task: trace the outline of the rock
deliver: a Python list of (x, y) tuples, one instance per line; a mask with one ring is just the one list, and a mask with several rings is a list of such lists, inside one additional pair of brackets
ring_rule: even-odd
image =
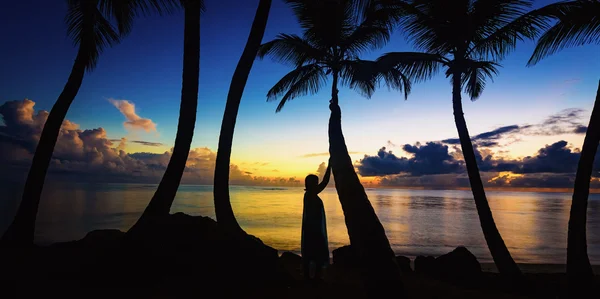
[(415, 258), (414, 265), (415, 271), (417, 274), (424, 275), (432, 275), (434, 272), (435, 262), (435, 258), (431, 256), (418, 256)]
[(281, 261), (287, 264), (301, 264), (301, 260), (302, 260), (301, 256), (298, 255), (294, 253), (285, 251), (280, 257), (280, 261)]
[(453, 251), (438, 257), (435, 260), (436, 275), (440, 278), (449, 281), (461, 283), (464, 282), (472, 283), (474, 279), (479, 278), (482, 274), (481, 266), (477, 259), (469, 250), (462, 246), (460, 246), (453, 250)]
[(339, 266), (356, 266), (358, 261), (358, 259), (351, 245), (347, 245), (336, 249), (332, 251), (333, 259), (333, 264), (335, 264)]
[(48, 247), (53, 248), (86, 248), (90, 249), (111, 248), (118, 246), (123, 239), (125, 233), (119, 230), (115, 229), (106, 229), (102, 230), (95, 230), (87, 233), (85, 237), (79, 240), (64, 242), (60, 242), (52, 244)]
[(396, 256), (396, 260), (399, 267), (400, 271), (404, 274), (412, 273), (413, 271), (410, 264), (411, 262), (410, 258), (403, 256)]
[(291, 252), (284, 252), (279, 258), (280, 270), (282, 273), (282, 280), (287, 280), (287, 285), (291, 285), (295, 281), (299, 281), (303, 279), (302, 258), (298, 255)]

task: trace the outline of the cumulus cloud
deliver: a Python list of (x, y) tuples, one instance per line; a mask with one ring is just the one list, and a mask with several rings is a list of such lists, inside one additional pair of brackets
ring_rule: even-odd
[(121, 100), (109, 99), (109, 102), (112, 104), (125, 116), (126, 120), (124, 123), (125, 128), (136, 130), (143, 130), (147, 132), (156, 132), (156, 124), (152, 120), (145, 118), (140, 117), (136, 112), (134, 103), (132, 103), (126, 100)]
[(356, 165), (360, 176), (378, 176), (405, 173), (415, 176), (434, 174), (440, 174), (455, 173), (460, 171), (462, 162), (458, 160), (453, 156), (449, 154), (448, 146), (440, 143), (433, 142), (429, 142), (424, 145), (417, 143), (414, 145), (407, 144), (403, 146), (403, 150), (413, 156), (410, 158), (398, 157), (391, 151), (386, 151), (386, 146), (379, 149), (376, 156), (370, 156), (366, 155)]
[[(124, 182), (128, 181), (157, 183), (163, 175), (172, 154), (172, 149), (163, 153), (137, 153), (127, 154), (125, 150), (129, 142), (158, 146), (145, 141), (130, 141), (125, 138), (117, 139), (108, 139), (106, 130), (102, 128), (81, 130), (76, 123), (65, 120), (61, 128), (50, 167), (50, 176), (66, 176), (70, 180), (83, 179), (101, 181)], [(25, 173), (29, 166), (43, 127), (48, 115), (47, 111), (35, 111), (33, 101), (28, 100), (6, 102), (0, 106), (0, 111), (4, 124), (0, 126), (0, 164), (7, 167), (0, 168), (0, 175), (5, 178)], [(212, 184), (216, 157), (216, 153), (208, 148), (203, 147), (190, 150), (182, 183), (205, 184)], [(294, 177), (258, 177), (232, 163), (230, 167), (230, 180), (232, 184), (251, 185), (274, 185), (295, 186), (301, 182)]]
[[(587, 127), (582, 123), (585, 110), (572, 108), (563, 110), (546, 118), (541, 123), (504, 126), (472, 137), (475, 156), (484, 184), (489, 186), (504, 187), (572, 188), (580, 154), (579, 150), (562, 139), (542, 147), (533, 155), (516, 159), (507, 157), (503, 146), (520, 141), (522, 136), (533, 135), (553, 136), (564, 134), (586, 134)], [(469, 183), (459, 138), (449, 138), (441, 141), (401, 146), (406, 157), (394, 153), (383, 147), (378, 150), (376, 155), (368, 155), (356, 162), (355, 166), (359, 174), (366, 177), (376, 177), (380, 185), (387, 186), (410, 187), (443, 188), (469, 187)], [(600, 150), (595, 159), (593, 171), (594, 178), (600, 176)], [(600, 180), (594, 179), (591, 187), (600, 187)], [(386, 146), (395, 146), (389, 140)]]

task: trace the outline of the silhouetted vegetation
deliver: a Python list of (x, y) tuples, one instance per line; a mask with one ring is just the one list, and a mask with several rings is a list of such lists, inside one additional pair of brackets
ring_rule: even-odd
[[(488, 81), (497, 75), (500, 62), (523, 40), (537, 40), (536, 48), (527, 65), (531, 66), (565, 48), (600, 43), (600, 0), (580, 0), (559, 2), (534, 10), (530, 0), (286, 0), (302, 30), (302, 35), (280, 33), (274, 40), (262, 44), (272, 0), (260, 0), (245, 47), (232, 78), (223, 116), (216, 161), (213, 191), (217, 222), (207, 217), (169, 213), (184, 173), (194, 133), (198, 100), (200, 61), (200, 18), (204, 8), (203, 0), (69, 0), (66, 21), (68, 35), (79, 48), (68, 81), (49, 114), (34, 155), (17, 214), (0, 241), (3, 271), (10, 276), (7, 289), (14, 288), (23, 296), (52, 291), (68, 282), (73, 293), (79, 295), (79, 289), (102, 289), (98, 296), (128, 295), (133, 296), (188, 296), (190, 292), (217, 292), (221, 296), (273, 298), (306, 296), (322, 291), (329, 297), (358, 297), (381, 298), (391, 296), (470, 298), (519, 294), (542, 298), (564, 296), (569, 298), (582, 297), (584, 292), (594, 293), (598, 283), (588, 257), (586, 233), (588, 198), (594, 163), (600, 139), (600, 83), (577, 167), (568, 228), (567, 274), (539, 275), (524, 274), (515, 263), (496, 226), (486, 195), (462, 107), (463, 93), (473, 101), (480, 97)], [(182, 7), (184, 11), (184, 45), (181, 98), (178, 128), (172, 155), (157, 190), (137, 223), (126, 233), (116, 230), (92, 231), (80, 240), (41, 247), (33, 244), (36, 217), (45, 178), (64, 119), (83, 82), (84, 75), (94, 69), (103, 50), (120, 42), (132, 29), (134, 18), (140, 15), (169, 13)], [(355, 170), (342, 131), (338, 86), (348, 87), (369, 98), (381, 84), (402, 92), (406, 99), (413, 83), (430, 79), (443, 69), (452, 86), (453, 112), (472, 192), (483, 234), (500, 276), (486, 272), (475, 256), (463, 246), (439, 257), (418, 256), (412, 268), (410, 258), (395, 255)], [(322, 185), (307, 183), (307, 195), (318, 199), (310, 209), (322, 217), (311, 223), (303, 220), (302, 253), (306, 256), (304, 225), (315, 231), (313, 259), (326, 264), (327, 235), (323, 205), (317, 195), (327, 184), (332, 170), (351, 245), (333, 250), (333, 265), (325, 274), (327, 284), (307, 287), (299, 284), (299, 271), (307, 271), (300, 256), (287, 252), (278, 258), (277, 251), (244, 231), (237, 221), (230, 202), (229, 187), (230, 159), (237, 116), (242, 96), (255, 59), (267, 57), (295, 68), (284, 76), (268, 91), (267, 101), (280, 100), (275, 112), (280, 112), (288, 102), (301, 96), (317, 94), (332, 79), (328, 128), (330, 163)], [(361, 54), (384, 47), (395, 29), (406, 35), (417, 51), (386, 53), (374, 61), (360, 59)], [(49, 288), (31, 288), (38, 282), (47, 284)]]
[(515, 47), (517, 42), (525, 38), (535, 38), (539, 27), (544, 24), (537, 18), (525, 15), (532, 1), (474, 1), (416, 0), (414, 1), (391, 1), (390, 8), (395, 9), (400, 27), (416, 48), (425, 52), (400, 52), (388, 53), (379, 58), (377, 70), (385, 72), (390, 69), (398, 69), (414, 80), (425, 80), (430, 78), (443, 68), (452, 85), (452, 94), (453, 112), (472, 191), (484, 236), (492, 256), (500, 272), (517, 279), (521, 276), (521, 272), (514, 261), (497, 228), (488, 203), (479, 171), (475, 154), (462, 108), (462, 92), (466, 93), (473, 101), (479, 98), (488, 80), (498, 74), (499, 62)]
[(361, 262), (369, 296), (377, 297), (390, 292), (392, 287), (396, 293), (402, 293), (399, 274), (395, 259), (384, 230), (356, 173), (345, 143), (341, 126), (341, 111), (338, 102), (338, 85), (349, 86), (367, 97), (371, 96), (380, 80), (385, 77), (388, 86), (407, 91), (408, 81), (402, 73), (394, 69), (388, 72), (372, 76), (369, 70), (374, 67), (375, 62), (360, 60), (359, 56), (367, 50), (381, 47), (389, 40), (390, 30), (385, 15), (379, 13), (374, 5), (366, 5), (362, 10), (356, 10), (354, 1), (287, 0), (303, 30), (303, 35), (280, 34), (276, 39), (262, 45), (258, 57), (270, 56), (280, 62), (294, 65), (295, 69), (286, 75), (270, 89), (267, 96), (269, 101), (281, 97), (276, 111), (280, 111), (288, 101), (305, 94), (315, 94), (323, 87), (330, 75), (332, 79), (330, 108), (329, 133), (331, 164), (338, 196), (343, 210), (351, 244)]

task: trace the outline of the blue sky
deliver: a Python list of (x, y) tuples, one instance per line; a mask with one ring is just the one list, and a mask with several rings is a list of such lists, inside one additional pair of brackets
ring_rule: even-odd
[[(163, 147), (132, 147), (129, 151), (165, 151), (172, 145), (176, 130), (180, 97), (183, 41), (183, 14), (179, 12), (170, 16), (138, 18), (132, 32), (121, 44), (104, 51), (95, 70), (87, 76), (66, 118), (86, 129), (103, 127), (111, 139), (127, 138), (164, 143)], [(470, 131), (473, 135), (506, 125), (542, 122), (548, 116), (567, 108), (581, 108), (587, 111), (581, 118), (586, 125), (600, 74), (599, 46), (589, 46), (566, 50), (530, 68), (525, 65), (533, 49), (533, 42), (524, 42), (502, 64), (499, 76), (487, 86), (482, 97), (473, 103), (465, 99), (464, 108)], [(245, 90), (238, 118), (232, 159), (239, 164), (266, 161), (284, 173), (295, 176), (315, 168), (327, 157), (304, 160), (299, 156), (327, 151), (328, 87), (318, 95), (299, 98), (289, 103), (281, 113), (275, 114), (276, 103), (266, 103), (266, 91), (290, 69), (266, 59), (255, 63)], [(22, 0), (11, 2), (11, 9), (0, 9), (0, 21), (11, 26), (0, 26), (3, 47), (0, 47), (0, 103), (27, 98), (36, 103), (35, 109), (49, 110), (65, 84), (77, 49), (67, 37), (63, 18), (66, 8), (65, 1)], [(390, 140), (395, 144), (408, 144), (456, 137), (451, 108), (451, 86), (442, 74), (432, 80), (415, 86), (407, 102), (396, 92), (380, 89), (369, 101), (350, 90), (342, 90), (340, 94), (346, 140), (355, 160), (366, 154), (373, 155)], [(198, 119), (192, 147), (206, 147), (216, 152), (220, 124), (231, 77), (245, 44), (258, 2), (254, 0), (221, 1), (206, 0), (207, 10), (201, 21), (201, 65)], [(299, 33), (299, 29), (290, 11), (282, 1), (274, 0), (264, 40), (269, 40), (279, 33)], [(136, 114), (157, 124), (157, 133), (131, 132), (123, 126), (124, 116), (109, 102), (109, 98), (128, 100), (136, 105)], [(540, 148), (561, 138), (581, 147), (581, 136), (532, 137), (510, 148), (514, 158), (533, 154)], [(363, 57), (372, 60), (383, 52), (412, 50), (398, 31), (385, 48)], [(553, 2), (537, 1), (536, 6)]]

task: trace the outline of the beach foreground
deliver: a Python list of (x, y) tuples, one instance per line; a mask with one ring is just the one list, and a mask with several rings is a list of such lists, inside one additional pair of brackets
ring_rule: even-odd
[[(215, 221), (209, 218), (175, 213), (163, 224), (160, 230), (153, 230), (142, 237), (131, 239), (118, 230), (93, 231), (80, 240), (32, 248), (3, 248), (1, 254), (2, 261), (1, 288), (7, 298), (41, 295), (48, 296), (99, 298), (103, 297), (164, 298), (176, 298), (210, 295), (215, 298), (339, 298), (366, 298), (350, 247), (343, 247), (334, 251), (332, 265), (326, 270), (322, 281), (309, 283), (303, 280), (301, 258), (293, 253), (285, 252), (279, 256), (277, 251), (253, 236), (230, 236), (219, 231)], [(488, 265), (480, 265), (465, 247), (460, 247), (441, 257), (417, 257), (414, 262), (405, 257), (398, 257), (397, 261), (403, 275), (404, 291), (408, 298), (555, 298), (566, 291), (566, 277), (558, 265), (522, 265), (528, 281), (528, 289), (513, 289)]]

